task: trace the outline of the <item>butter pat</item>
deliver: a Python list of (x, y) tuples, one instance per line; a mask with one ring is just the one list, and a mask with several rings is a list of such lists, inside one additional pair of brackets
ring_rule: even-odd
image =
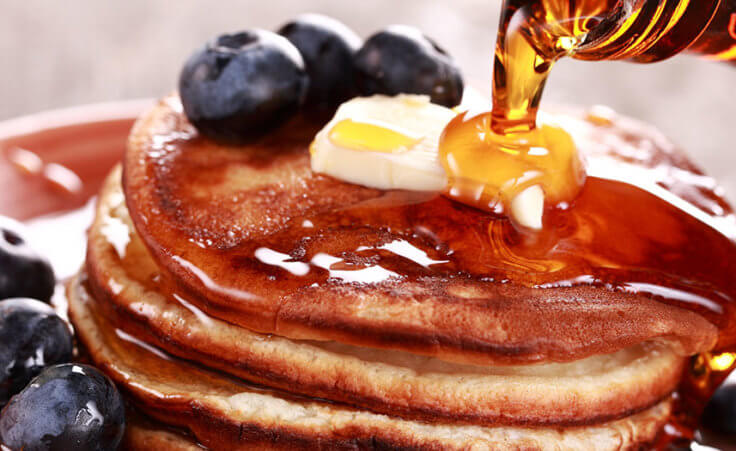
[(544, 193), (542, 189), (539, 185), (534, 185), (524, 190), (515, 197), (511, 203), (511, 219), (518, 225), (531, 229), (538, 230), (542, 230), (542, 221), (544, 209)]
[(336, 146), (350, 149), (390, 153), (396, 153), (409, 150), (418, 144), (424, 137), (408, 130), (400, 129), (394, 125), (376, 121), (358, 121), (351, 119), (344, 119), (337, 123), (329, 132), (329, 139)]
[(376, 95), (371, 97), (355, 98), (341, 105), (333, 118), (316, 136), (311, 146), (311, 166), (313, 171), (329, 175), (344, 181), (380, 189), (402, 189), (420, 191), (440, 191), (445, 188), (447, 181), (444, 170), (438, 159), (438, 149), (439, 139), (446, 125), (456, 114), (450, 109), (430, 103), (428, 96), (408, 95), (388, 96)]
[[(428, 96), (409, 95), (389, 96), (377, 95), (372, 97), (356, 98), (341, 105), (333, 118), (316, 136), (310, 147), (312, 170), (351, 183), (379, 189), (401, 189), (419, 191), (442, 191), (447, 189), (448, 180), (444, 169), (439, 160), (439, 141), (446, 125), (457, 115), (453, 110), (430, 103)], [(532, 230), (542, 229), (545, 196), (543, 188), (538, 184), (525, 189), (512, 199), (508, 213), (514, 224)]]

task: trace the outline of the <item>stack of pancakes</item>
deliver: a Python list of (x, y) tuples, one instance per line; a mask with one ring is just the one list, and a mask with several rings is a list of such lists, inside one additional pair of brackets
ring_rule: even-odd
[[(628, 449), (653, 441), (670, 416), (673, 396), (690, 356), (713, 349), (719, 339), (719, 329), (706, 314), (652, 298), (594, 285), (536, 288), (485, 277), (457, 266), (445, 236), (455, 230), (443, 223), (428, 231), (406, 218), (425, 218), (425, 225), (452, 201), (421, 193), (382, 192), (311, 173), (307, 148), (317, 128), (300, 119), (249, 146), (222, 146), (200, 137), (186, 120), (176, 97), (169, 97), (140, 118), (132, 132), (123, 166), (112, 171), (100, 194), (85, 267), (69, 286), (70, 316), (92, 361), (118, 383), (133, 407), (125, 443), (132, 449), (198, 449), (199, 444), (212, 449), (368, 448), (435, 449)], [(590, 160), (604, 154), (632, 163), (631, 147), (648, 150), (635, 164), (676, 168), (689, 174), (694, 170), (660, 135), (627, 118), (598, 126), (574, 114), (560, 116)], [(683, 177), (671, 191), (685, 194), (693, 178)], [(456, 223), (471, 209), (453, 205)], [(729, 208), (712, 192), (710, 197), (727, 213)]]

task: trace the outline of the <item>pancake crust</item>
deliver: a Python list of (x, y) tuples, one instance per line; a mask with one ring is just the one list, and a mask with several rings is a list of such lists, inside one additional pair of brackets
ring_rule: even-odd
[[(251, 386), (170, 357), (155, 349), (135, 342), (133, 338), (115, 328), (95, 309), (94, 302), (75, 278), (69, 288), (70, 314), (82, 343), (89, 351), (92, 360), (118, 384), (142, 412), (166, 424), (187, 429), (205, 446), (215, 449), (386, 449), (633, 449), (653, 440), (670, 413), (671, 400), (667, 399), (644, 411), (616, 421), (583, 427), (560, 428), (484, 427), (443, 423), (423, 423), (404, 420)], [(143, 434), (166, 450), (165, 441), (173, 438)], [(181, 449), (177, 441), (168, 449)]]
[[(189, 301), (208, 314), (262, 333), (273, 333), (294, 339), (331, 340), (363, 346), (401, 350), (457, 362), (484, 364), (513, 364), (543, 361), (569, 361), (612, 352), (646, 341), (665, 340), (683, 357), (713, 348), (718, 338), (717, 320), (706, 311), (698, 313), (643, 296), (592, 285), (535, 289), (513, 283), (497, 283), (462, 273), (456, 276), (438, 275), (420, 265), (412, 266), (397, 255), (380, 255), (386, 260), (410, 266), (411, 278), (351, 282), (340, 279), (348, 270), (371, 264), (354, 253), (358, 245), (377, 248), (391, 241), (414, 236), (350, 222), (349, 213), (357, 204), (394, 202), (397, 195), (405, 201), (408, 194), (373, 190), (311, 173), (306, 147), (315, 129), (294, 122), (247, 148), (222, 147), (197, 136), (182, 114), (178, 99), (170, 96), (140, 118), (133, 130), (124, 162), (123, 186), (129, 211), (136, 228), (158, 265), (170, 275)], [(689, 174), (698, 172), (659, 135), (633, 122), (623, 121), (605, 131), (619, 149), (645, 140), (651, 151), (643, 165), (680, 168)], [(307, 220), (326, 216), (336, 219), (347, 214), (345, 227), (327, 230), (308, 243), (293, 239), (287, 248), (277, 248), (277, 238)], [(713, 190), (691, 185), (684, 178), (667, 189), (687, 197), (688, 191), (700, 193), (703, 210), (731, 212)], [(302, 264), (312, 245), (329, 254), (327, 266), (310, 265), (309, 279), (292, 274), (289, 264)], [(433, 262), (443, 258), (432, 246), (431, 235), (409, 242)], [(280, 252), (283, 258), (272, 265), (253, 257), (259, 248)], [(565, 126), (592, 129), (591, 125), (570, 117)], [(447, 206), (444, 199), (432, 201), (460, 211), (462, 206)], [(712, 252), (730, 252), (730, 243)], [(344, 268), (331, 264), (336, 255)], [(367, 275), (385, 274), (375, 267)], [(722, 317), (729, 322), (735, 317), (730, 312)], [(470, 227), (459, 221), (457, 230)], [(607, 143), (600, 152), (611, 151)], [(477, 252), (471, 245), (465, 252)]]
[(282, 337), (262, 335), (210, 317), (189, 304), (168, 285), (133, 229), (123, 201), (119, 169), (114, 169), (101, 191), (95, 220), (90, 229), (87, 263), (88, 285), (98, 301), (98, 308), (116, 327), (182, 358), (194, 360), (248, 380), (308, 395), (344, 402), (364, 408), (406, 418), (433, 419), (442, 418), (479, 424), (590, 424), (625, 416), (653, 405), (669, 395), (678, 383), (685, 359), (663, 346), (650, 343), (620, 351), (614, 356), (598, 356), (571, 363), (504, 367), (483, 367), (451, 363), (398, 351), (377, 350), (330, 342), (296, 342)]
[(202, 451), (202, 447), (190, 438), (185, 435), (164, 426), (154, 424), (153, 422), (145, 420), (136, 415), (131, 415), (129, 411), (126, 415), (126, 428), (124, 437), (120, 448), (129, 451), (149, 451), (153, 450), (170, 451)]

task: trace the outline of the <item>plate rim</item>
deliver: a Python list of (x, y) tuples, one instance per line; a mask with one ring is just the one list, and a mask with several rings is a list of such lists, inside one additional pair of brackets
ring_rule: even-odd
[(120, 120), (133, 119), (141, 114), (146, 108), (153, 106), (155, 102), (155, 98), (138, 98), (126, 100), (92, 103), (46, 110), (0, 121), (0, 142), (3, 141), (36, 133), (43, 131), (77, 125), (82, 125)]

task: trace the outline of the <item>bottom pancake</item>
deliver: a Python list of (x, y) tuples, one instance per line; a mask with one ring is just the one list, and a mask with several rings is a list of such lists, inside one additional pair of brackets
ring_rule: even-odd
[(175, 451), (201, 451), (202, 447), (190, 437), (183, 433), (175, 430), (164, 425), (157, 424), (134, 413), (127, 412), (126, 417), (126, 431), (120, 448), (129, 451), (148, 451), (152, 450)]
[[(358, 448), (453, 449), (632, 449), (653, 440), (671, 413), (671, 400), (667, 399), (641, 412), (615, 421), (580, 427), (517, 427), (509, 426), (487, 427), (406, 420), (255, 386), (174, 358), (115, 328), (105, 318), (79, 278), (74, 278), (68, 289), (71, 318), (77, 329), (78, 336), (94, 363), (114, 380), (134, 404), (147, 415), (168, 425), (185, 429), (204, 446), (215, 449), (288, 449), (321, 448), (353, 449)], [(159, 449), (187, 449), (175, 434), (142, 429), (134, 427), (133, 433), (128, 435), (132, 449), (149, 439)]]

